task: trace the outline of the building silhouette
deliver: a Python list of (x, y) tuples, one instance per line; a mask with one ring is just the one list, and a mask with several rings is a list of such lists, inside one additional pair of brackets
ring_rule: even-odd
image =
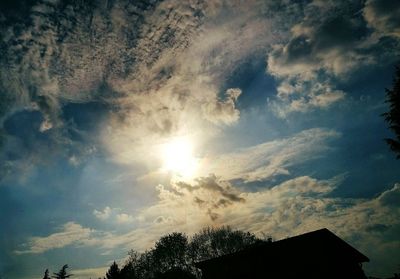
[(202, 272), (202, 279), (265, 279), (269, 278), (274, 279), (293, 279), (297, 278), (318, 279), (367, 279), (362, 269), (362, 263), (370, 261), (367, 257), (327, 229), (322, 229), (274, 242), (265, 242), (253, 245), (241, 251), (197, 263), (196, 265)]

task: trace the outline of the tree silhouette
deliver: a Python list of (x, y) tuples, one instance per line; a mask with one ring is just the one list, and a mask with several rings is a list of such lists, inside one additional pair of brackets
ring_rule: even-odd
[(60, 270), (58, 273), (52, 273), (55, 274), (51, 277), (54, 278), (59, 279), (63, 279), (68, 278), (72, 276), (72, 274), (68, 274), (66, 270), (68, 267), (68, 266), (66, 263)]
[(187, 267), (188, 261), (187, 257), (188, 239), (186, 235), (182, 233), (176, 233), (176, 232), (162, 237), (156, 242), (155, 247), (152, 253), (154, 262), (158, 267), (161, 272), (164, 272), (171, 269), (176, 268), (181, 268), (185, 269)]
[(49, 272), (48, 268), (47, 270), (46, 268), (43, 279), (50, 279)]
[(241, 250), (254, 243), (261, 240), (257, 239), (253, 234), (247, 232), (235, 231), (228, 227), (217, 228), (206, 228), (202, 230), (189, 239), (184, 233), (171, 233), (160, 238), (155, 244), (153, 248), (143, 253), (139, 253), (133, 250), (128, 253), (129, 258), (121, 270), (119, 279), (148, 279), (171, 278), (194, 278), (199, 277), (199, 271), (194, 264), (199, 261), (235, 252)]
[(109, 279), (119, 279), (120, 277), (120, 270), (118, 266), (115, 261), (114, 261), (112, 265), (110, 267), (106, 274), (106, 278)]
[(385, 140), (390, 147), (392, 151), (396, 152), (396, 158), (400, 160), (400, 66), (396, 66), (396, 72), (395, 77), (393, 83), (393, 89), (386, 89), (386, 100), (385, 102), (389, 103), (389, 111), (383, 114), (385, 121), (389, 124), (389, 128), (394, 132), (396, 138), (386, 138)]
[(207, 227), (194, 235), (189, 245), (188, 251), (191, 259), (196, 262), (236, 252), (245, 248), (250, 245), (260, 242), (262, 241), (253, 234), (237, 230), (233, 230), (229, 227), (222, 227), (218, 229)]
[(174, 268), (163, 273), (157, 274), (154, 279), (196, 279), (197, 277), (192, 272), (178, 268)]
[(121, 270), (120, 275), (122, 279), (154, 278), (154, 274), (156, 273), (159, 268), (155, 264), (153, 258), (153, 250), (148, 250), (143, 253), (139, 253), (136, 251), (132, 250), (128, 252), (129, 258), (128, 260)]

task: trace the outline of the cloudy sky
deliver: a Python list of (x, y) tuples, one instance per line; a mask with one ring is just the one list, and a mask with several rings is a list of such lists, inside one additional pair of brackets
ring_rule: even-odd
[(240, 1), (117, 0), (91, 1), (34, 0), (0, 2), (0, 275), (4, 278), (39, 278), (47, 267), (53, 272), (67, 262), (78, 279), (100, 276), (114, 259), (121, 264), (131, 248), (141, 251), (149, 247), (163, 234), (177, 230), (191, 234), (206, 226), (226, 225), (279, 239), (326, 227), (367, 255), (371, 261), (363, 267), (369, 275), (387, 276), (398, 270), (400, 255), (400, 164), (382, 139), (392, 136), (380, 115), (387, 110), (384, 87), (390, 87), (400, 51), (400, 6), (399, 0), (335, 1), (254, 0)]

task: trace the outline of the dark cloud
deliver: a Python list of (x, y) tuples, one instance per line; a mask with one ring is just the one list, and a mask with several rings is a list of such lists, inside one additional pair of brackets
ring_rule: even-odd
[(400, 5), (399, 1), (393, 0), (368, 0), (365, 5), (363, 12), (366, 20), (371, 27), (375, 29), (383, 35), (400, 37), (400, 24), (399, 20), (400, 16)]
[(211, 211), (212, 210), (208, 210), (208, 211), (207, 213), (212, 221), (216, 221), (220, 216), (220, 215), (216, 213)]
[(193, 201), (195, 202), (193, 203), (199, 204), (197, 205), (202, 206), (205, 202), (205, 201), (197, 197), (194, 197)]
[(191, 192), (198, 190), (204, 189), (215, 193), (225, 198), (226, 199), (220, 199), (217, 204), (223, 204), (229, 201), (232, 202), (242, 202), (246, 201), (236, 193), (234, 188), (228, 183), (220, 180), (213, 174), (208, 175), (210, 176), (204, 177), (196, 178), (196, 184), (192, 185), (184, 182), (178, 182), (176, 185), (181, 188), (188, 190)]
[[(273, 46), (268, 55), (268, 72), (274, 76), (280, 83), (277, 88), (278, 94), (276, 99), (270, 100), (269, 105), (278, 116), (283, 117), (292, 112), (307, 112), (317, 108), (326, 108), (344, 99), (346, 94), (341, 90), (335, 87), (335, 80), (348, 80), (348, 75), (355, 70), (376, 63), (386, 63), (395, 59), (396, 48), (383, 47), (388, 43), (381, 40), (376, 40), (376, 36), (368, 27), (365, 21), (370, 22), (372, 6), (377, 5), (378, 1), (368, 1), (364, 10), (363, 4), (357, 1), (336, 3), (330, 2), (313, 1), (304, 9), (305, 13), (302, 21), (292, 26), (291, 35), (285, 43)], [(388, 19), (397, 12), (392, 11), (387, 15)], [(397, 45), (395, 38), (391, 38), (392, 44)], [(398, 5), (391, 3), (392, 7)], [(364, 11), (364, 15), (359, 11)]]
[(366, 228), (367, 233), (368, 232), (376, 232), (381, 233), (387, 231), (390, 227), (390, 226), (383, 224), (376, 224), (368, 226)]
[(218, 181), (217, 177), (215, 175), (211, 175), (207, 177), (201, 177), (196, 180), (199, 186), (199, 187), (213, 191), (219, 193), (228, 200), (232, 202), (244, 202), (245, 200), (246, 199), (240, 197), (232, 191), (234, 190), (229, 184)]
[[(348, 71), (352, 67), (352, 63), (358, 63), (358, 58), (361, 54), (357, 51), (357, 46), (362, 42), (362, 38), (366, 35), (366, 30), (361, 17), (355, 18), (349, 16), (338, 15), (325, 18), (320, 22), (309, 22), (305, 21), (300, 24), (296, 25), (292, 28), (292, 37), (287, 44), (278, 46), (269, 54), (268, 63), (268, 68), (271, 73), (278, 76), (293, 75), (301, 74), (305, 72), (311, 74), (312, 71), (323, 70), (337, 74), (341, 74)], [(345, 59), (352, 59), (346, 62)]]
[(191, 196), (191, 197), (195, 205), (207, 212), (207, 213), (214, 222), (220, 216), (214, 210), (231, 206), (237, 203), (244, 203), (246, 201), (232, 185), (226, 181), (222, 181), (215, 174), (210, 174), (209, 176), (196, 178), (194, 183), (183, 182), (181, 181), (176, 182), (172, 185), (175, 192), (179, 192), (181, 196)]

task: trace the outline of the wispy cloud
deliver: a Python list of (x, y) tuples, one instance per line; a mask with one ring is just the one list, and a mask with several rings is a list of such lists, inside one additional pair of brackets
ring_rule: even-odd
[(333, 130), (329, 130), (317, 128), (303, 131), (290, 137), (267, 142), (254, 146), (242, 149), (232, 153), (219, 155), (214, 158), (206, 158), (202, 172), (205, 175), (209, 173), (214, 173), (226, 180), (241, 179), (247, 182), (267, 180), (279, 175), (289, 175), (289, 167), (307, 161), (323, 156), (322, 154), (330, 149), (328, 142), (333, 139), (337, 138), (341, 135)]
[(49, 235), (45, 237), (34, 237), (30, 238), (29, 242), (20, 250), (16, 251), (17, 254), (38, 253), (42, 253), (49, 250), (57, 248), (61, 248), (66, 246), (71, 245), (83, 244), (94, 232), (94, 230), (87, 228), (82, 227), (81, 225), (74, 222), (68, 222), (60, 227), (58, 232)]

